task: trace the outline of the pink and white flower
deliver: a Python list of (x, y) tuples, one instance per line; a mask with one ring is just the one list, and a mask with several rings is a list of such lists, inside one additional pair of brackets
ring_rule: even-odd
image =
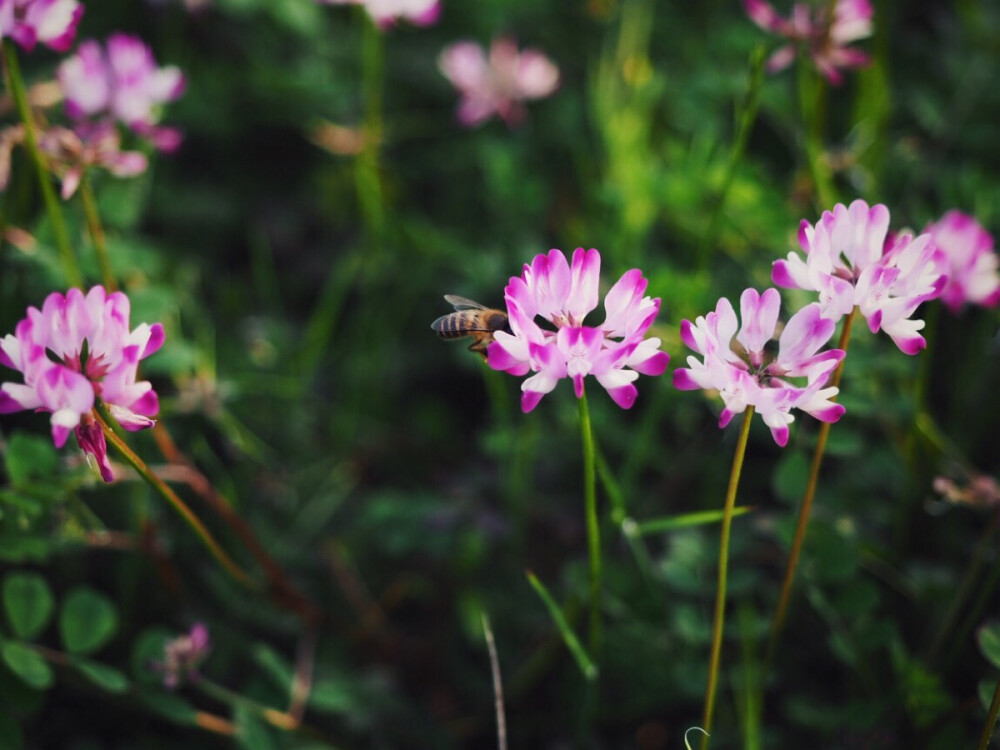
[(196, 678), (198, 668), (207, 657), (212, 647), (208, 629), (203, 623), (198, 622), (193, 625), (188, 633), (180, 635), (166, 642), (164, 648), (163, 661), (153, 665), (158, 671), (162, 672), (165, 686), (169, 689), (175, 689), (186, 679)]
[[(39, 149), (48, 157), (49, 167), (62, 180), (61, 197), (67, 201), (76, 191), (87, 169), (100, 166), (116, 177), (131, 177), (142, 173), (148, 168), (148, 159), (142, 152), (121, 150), (121, 134), (113, 122), (104, 121), (87, 128), (80, 127), (76, 130), (59, 127), (51, 127), (41, 133), (39, 139)], [(6, 185), (6, 175), (0, 170), (0, 185)]]
[(75, 38), (77, 27), (84, 11), (84, 6), (76, 0), (0, 0), (0, 39), (10, 37), (29, 52), (37, 43), (41, 43), (58, 52), (67, 52)]
[[(836, 349), (820, 351), (834, 333), (835, 322), (822, 316), (819, 304), (811, 303), (793, 315), (780, 334), (777, 354), (773, 356), (764, 350), (776, 331), (781, 297), (775, 288), (768, 289), (762, 294), (751, 288), (744, 291), (740, 298), (742, 326), (739, 330), (735, 311), (728, 299), (720, 298), (714, 312), (698, 317), (694, 323), (684, 319), (681, 326), (681, 337), (685, 344), (703, 358), (687, 357), (688, 368), (674, 370), (674, 386), (682, 390), (704, 389), (718, 391), (724, 403), (718, 426), (725, 427), (734, 416), (753, 406), (770, 429), (775, 442), (782, 447), (787, 444), (793, 409), (799, 409), (824, 422), (836, 422), (844, 412), (844, 407), (831, 401), (839, 393), (836, 387), (823, 387), (846, 353)], [(805, 379), (804, 386), (787, 378)]]
[(869, 56), (862, 51), (848, 47), (851, 42), (871, 36), (873, 10), (869, 0), (834, 0), (832, 18), (827, 0), (822, 0), (820, 9), (814, 11), (807, 3), (795, 2), (790, 17), (786, 19), (780, 16), (767, 0), (744, 0), (745, 10), (752, 21), (765, 30), (787, 38), (790, 43), (777, 49), (768, 60), (767, 67), (770, 72), (779, 71), (789, 66), (794, 59), (800, 47), (805, 49), (821, 74), (834, 84), (842, 82), (841, 69), (861, 67), (868, 64)]
[(74, 430), (80, 447), (96, 458), (103, 480), (112, 481), (113, 477), (103, 435), (91, 411), (99, 398), (125, 429), (133, 431), (152, 426), (159, 407), (158, 396), (148, 381), (137, 381), (138, 362), (159, 350), (164, 340), (162, 324), (140, 324), (134, 330), (129, 328), (130, 302), (122, 292), (107, 293), (103, 287), (95, 286), (85, 295), (77, 288), (70, 289), (65, 296), (55, 291), (47, 297), (41, 310), (29, 306), (26, 318), (19, 322), (14, 333), (0, 339), (0, 363), (23, 374), (23, 383), (4, 382), (0, 388), (0, 413), (9, 413), (26, 409), (49, 412), (53, 442), (61, 448)]
[(519, 52), (515, 40), (500, 37), (492, 42), (488, 55), (480, 45), (467, 41), (456, 43), (444, 49), (439, 58), (439, 68), (463, 96), (457, 110), (457, 117), (463, 125), (474, 126), (497, 114), (510, 126), (522, 120), (525, 114), (524, 101), (547, 97), (559, 86), (559, 70), (541, 51), (529, 49)]
[(814, 227), (803, 219), (799, 232), (799, 243), (806, 255), (805, 259), (792, 251), (787, 259), (774, 262), (771, 280), (779, 286), (817, 291), (823, 315), (836, 321), (856, 307), (866, 319), (873, 334), (883, 329), (903, 352), (914, 355), (927, 345), (918, 332), (924, 327), (924, 321), (909, 319), (921, 303), (939, 296), (947, 280), (947, 261), (928, 234), (902, 233), (886, 241), (889, 224), (889, 210), (882, 204), (870, 207), (863, 200), (856, 200), (848, 207), (838, 203), (832, 212), (826, 211)]
[(58, 68), (57, 77), (65, 96), (67, 113), (76, 120), (109, 116), (151, 141), (162, 150), (169, 151), (179, 146), (180, 134), (174, 129), (157, 126), (161, 105), (178, 98), (184, 90), (185, 82), (183, 75), (176, 66), (159, 67), (149, 47), (140, 38), (118, 33), (109, 37), (104, 48), (93, 39), (81, 43), (75, 55), (65, 60)]
[[(648, 283), (638, 268), (627, 271), (605, 296), (605, 321), (597, 327), (583, 325), (586, 315), (596, 308), (599, 302), (600, 256), (598, 250), (577, 248), (570, 264), (560, 249), (537, 255), (530, 265), (525, 263), (521, 277), (512, 277), (504, 292), (512, 333), (497, 332), (488, 350), (488, 362), (491, 368), (517, 375), (534, 374), (522, 383), (522, 410), (527, 413), (564, 377), (571, 378), (578, 399), (584, 392), (584, 378), (589, 375), (594, 377), (621, 408), (630, 408), (638, 395), (633, 383), (640, 374), (657, 375), (664, 373), (670, 356), (659, 350), (660, 338), (644, 338), (659, 310), (661, 300), (643, 296)], [(535, 321), (539, 316), (555, 328), (543, 328)]]
[(973, 217), (953, 209), (944, 215), (936, 222), (928, 225), (924, 230), (946, 257), (948, 266), (948, 281), (941, 294), (941, 301), (954, 313), (958, 313), (966, 303), (994, 308), (1000, 301), (1000, 261), (994, 249), (994, 238)]
[(398, 19), (404, 19), (417, 26), (426, 26), (435, 23), (439, 18), (441, 9), (440, 0), (319, 0), (325, 4), (344, 5), (359, 5), (363, 6), (378, 26), (383, 29), (390, 28)]

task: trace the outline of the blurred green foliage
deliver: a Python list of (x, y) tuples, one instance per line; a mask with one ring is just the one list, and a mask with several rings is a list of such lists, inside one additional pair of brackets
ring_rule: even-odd
[[(186, 131), (182, 149), (129, 182), (93, 176), (113, 266), (132, 300), (133, 321), (163, 321), (168, 344), (142, 367), (162, 396), (161, 419), (178, 447), (323, 615), (315, 629), (273, 598), (237, 588), (169, 508), (121, 465), (118, 483), (105, 487), (75, 448), (53, 449), (44, 415), (23, 413), (3, 418), (0, 529), (4, 620), (0, 628), (0, 748), (446, 748), (495, 746), (493, 695), (479, 612), (489, 612), (498, 645), (511, 747), (679, 748), (685, 729), (698, 723), (707, 670), (718, 529), (705, 525), (629, 536), (604, 513), (605, 646), (596, 687), (586, 682), (524, 571), (537, 575), (578, 635), (585, 631), (586, 552), (576, 403), (565, 383), (529, 416), (518, 410), (518, 384), (428, 330), (451, 292), (499, 306), (507, 279), (547, 248), (598, 247), (606, 281), (639, 264), (663, 305), (655, 331), (678, 365), (685, 357), (677, 326), (749, 286), (769, 286), (771, 262), (794, 248), (798, 222), (820, 214), (805, 157), (793, 71), (766, 77), (754, 89), (750, 63), (770, 41), (744, 17), (739, 2), (445, 0), (441, 22), (425, 29), (402, 24), (375, 38), (362, 10), (300, 0), (221, 0), (194, 14), (177, 2), (88, 2), (82, 38), (128, 30), (151, 42), (159, 61), (184, 68), (189, 89), (165, 116)], [(969, 747), (978, 735), (998, 672), (996, 626), (975, 630), (997, 612), (996, 511), (944, 504), (930, 489), (934, 475), (1000, 474), (996, 437), (1000, 351), (996, 311), (968, 310), (956, 318), (927, 305), (929, 349), (913, 359), (857, 326), (841, 391), (848, 414), (834, 427), (788, 624), (761, 694), (754, 691), (817, 425), (801, 416), (783, 450), (755, 423), (738, 503), (755, 509), (734, 521), (728, 626), (714, 747)], [(921, 227), (952, 207), (968, 211), (995, 232), (1000, 226), (1000, 8), (976, 1), (895, 3), (877, 2), (872, 66), (828, 90), (823, 139), (839, 199), (887, 203), (896, 227)], [(640, 378), (636, 408), (623, 413), (595, 387), (590, 400), (596, 437), (630, 522), (721, 508), (737, 428), (717, 429), (715, 400), (674, 391), (667, 378)], [(454, 121), (455, 94), (435, 66), (443, 45), (468, 37), (484, 44), (503, 32), (545, 52), (561, 67), (561, 88), (512, 130), (497, 120), (468, 131)], [(64, 281), (31, 172), (15, 153), (13, 179), (2, 200), (3, 222), (32, 232), (34, 248), (0, 248), (0, 330), (5, 333)], [(240, 564), (264, 577), (247, 547), (150, 433), (133, 433), (128, 443), (171, 482)], [(208, 624), (214, 647), (197, 682), (166, 692), (156, 668), (165, 643), (197, 620)], [(313, 666), (303, 728), (282, 732), (259, 709), (286, 711), (303, 662)], [(100, 275), (76, 200), (63, 207), (89, 284)], [(359, 155), (323, 149), (323, 128), (332, 124), (369, 138)], [(21, 59), (31, 82), (49, 78), (59, 58), (43, 50)], [(733, 150), (749, 93), (760, 103), (744, 149)], [(784, 293), (785, 316), (806, 301), (804, 294)], [(934, 417), (938, 432), (918, 428), (921, 410)], [(231, 702), (208, 683), (242, 696)]]

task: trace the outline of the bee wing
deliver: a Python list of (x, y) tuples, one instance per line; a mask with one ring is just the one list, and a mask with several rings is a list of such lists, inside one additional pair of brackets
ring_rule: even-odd
[(455, 310), (480, 309), (487, 309), (484, 305), (464, 297), (448, 294), (443, 296), (446, 301), (454, 306)]

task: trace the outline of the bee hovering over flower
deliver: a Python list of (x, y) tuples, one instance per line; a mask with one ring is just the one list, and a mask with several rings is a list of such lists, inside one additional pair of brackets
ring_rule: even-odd
[(488, 308), (472, 300), (456, 295), (444, 295), (444, 299), (454, 307), (456, 311), (437, 318), (430, 326), (443, 339), (457, 339), (469, 336), (474, 339), (473, 344), (468, 347), (470, 351), (477, 352), (487, 361), (487, 348), (493, 341), (494, 333), (500, 331), (511, 333), (508, 314), (501, 310)]

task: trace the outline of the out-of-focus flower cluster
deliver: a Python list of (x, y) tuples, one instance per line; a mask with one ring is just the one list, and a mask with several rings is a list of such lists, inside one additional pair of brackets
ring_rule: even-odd
[(362, 5), (377, 25), (383, 29), (391, 27), (397, 20), (402, 19), (419, 26), (431, 25), (439, 19), (441, 9), (440, 0), (318, 0), (322, 3), (336, 5)]
[[(626, 272), (605, 296), (605, 321), (596, 327), (583, 325), (584, 319), (599, 303), (600, 255), (597, 250), (577, 248), (570, 263), (559, 249), (537, 255), (530, 264), (525, 264), (521, 277), (512, 277), (504, 292), (512, 333), (498, 332), (488, 350), (489, 367), (516, 375), (534, 374), (522, 383), (522, 410), (528, 413), (564, 376), (572, 379), (577, 397), (583, 397), (585, 375), (593, 376), (620, 407), (630, 408), (638, 395), (633, 383), (640, 373), (654, 376), (664, 373), (670, 357), (659, 349), (661, 339), (645, 337), (659, 310), (660, 300), (643, 296), (648, 282), (637, 268)], [(543, 328), (535, 321), (538, 316), (549, 322), (555, 329)]]
[(24, 49), (30, 51), (39, 43), (43, 44), (58, 52), (65, 52), (70, 48), (75, 37), (77, 27), (84, 11), (83, 5), (75, 0), (0, 0), (0, 39), (11, 38)]
[(861, 67), (869, 63), (869, 57), (865, 52), (846, 46), (853, 42), (871, 36), (873, 10), (869, 0), (821, 0), (815, 10), (808, 3), (796, 2), (788, 19), (781, 17), (767, 0), (744, 0), (744, 7), (752, 21), (765, 30), (786, 38), (790, 42), (774, 52), (767, 63), (768, 71), (775, 72), (789, 67), (801, 48), (809, 56), (821, 74), (832, 83), (839, 84), (842, 80), (841, 69)]
[[(780, 334), (777, 354), (772, 356), (764, 350), (777, 328), (781, 296), (773, 287), (760, 294), (753, 288), (744, 291), (740, 300), (742, 325), (739, 329), (735, 311), (728, 299), (720, 298), (714, 312), (698, 317), (694, 323), (684, 320), (681, 326), (681, 337), (685, 344), (703, 358), (688, 357), (688, 367), (674, 370), (674, 386), (682, 390), (706, 389), (718, 391), (725, 404), (718, 423), (725, 427), (734, 416), (753, 406), (770, 429), (776, 443), (782, 446), (787, 444), (793, 409), (799, 409), (823, 421), (836, 422), (844, 412), (844, 407), (831, 401), (839, 391), (834, 387), (825, 387), (831, 374), (846, 353), (838, 349), (820, 351), (834, 333), (835, 321), (822, 317), (819, 303), (811, 303), (793, 315)], [(804, 378), (805, 384), (794, 383), (789, 378)]]
[(58, 448), (64, 445), (71, 431), (75, 431), (80, 448), (95, 457), (105, 482), (113, 479), (103, 433), (92, 412), (98, 398), (108, 407), (111, 414), (125, 429), (133, 431), (151, 427), (159, 406), (158, 396), (148, 381), (138, 381), (138, 363), (161, 348), (164, 338), (163, 325), (142, 323), (130, 330), (130, 302), (124, 293), (107, 294), (103, 287), (95, 286), (85, 295), (80, 289), (70, 289), (65, 295), (55, 292), (47, 297), (41, 309), (29, 307), (25, 318), (16, 325), (15, 333), (0, 340), (0, 363), (23, 374), (23, 383), (4, 382), (0, 388), (0, 414), (27, 409), (49, 412), (53, 441)]
[(177, 636), (166, 643), (164, 649), (163, 661), (155, 664), (154, 667), (163, 674), (164, 685), (171, 690), (177, 688), (183, 680), (196, 677), (198, 668), (208, 655), (212, 645), (207, 627), (201, 622), (194, 624), (188, 633)]
[(948, 280), (941, 294), (941, 300), (953, 313), (957, 313), (967, 304), (994, 307), (1000, 302), (1000, 261), (995, 251), (993, 238), (973, 217), (952, 209), (937, 221), (928, 225), (924, 231), (930, 234), (934, 243), (946, 257)]
[(540, 50), (528, 49), (519, 52), (515, 41), (508, 38), (500, 38), (493, 41), (488, 53), (477, 43), (465, 41), (446, 47), (439, 57), (439, 66), (442, 72), (462, 95), (457, 111), (458, 121), (467, 126), (473, 126), (497, 115), (509, 125), (516, 125), (525, 116), (524, 101), (546, 97), (556, 90), (559, 83), (559, 70)]
[(176, 66), (159, 67), (149, 47), (139, 38), (123, 34), (112, 34), (104, 47), (94, 40), (87, 40), (80, 44), (75, 55), (63, 61), (58, 68), (57, 77), (65, 96), (66, 110), (84, 141), (95, 131), (101, 132), (109, 121), (117, 121), (149, 140), (159, 149), (169, 151), (176, 149), (181, 137), (177, 129), (158, 126), (161, 105), (179, 97), (184, 89), (184, 77)]

